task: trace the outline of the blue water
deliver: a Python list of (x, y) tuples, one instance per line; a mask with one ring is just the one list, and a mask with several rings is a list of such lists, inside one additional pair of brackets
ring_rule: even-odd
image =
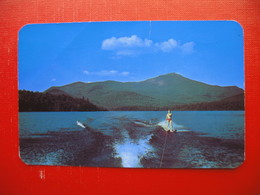
[[(19, 117), (20, 119), (20, 136), (24, 136), (39, 133), (46, 133), (49, 131), (67, 130), (72, 131), (82, 129), (76, 125), (76, 121), (79, 121), (105, 134), (111, 135), (112, 132), (111, 128), (115, 125), (119, 127), (123, 122), (133, 120), (138, 120), (147, 122), (151, 124), (156, 124), (165, 119), (165, 112), (161, 111), (112, 111), (108, 112), (28, 112), (20, 113)], [(178, 129), (186, 129), (207, 134), (212, 137), (229, 138), (243, 139), (244, 135), (244, 111), (175, 111), (173, 117), (174, 126)]]
[[(239, 166), (243, 160), (244, 134), (244, 111), (177, 111), (173, 112), (173, 125), (177, 132), (176, 134), (171, 134), (166, 140), (166, 147), (164, 142), (166, 134), (160, 126), (164, 123), (166, 114), (164, 111), (109, 111), (107, 112), (29, 112), (19, 113), (19, 119), (21, 147), (21, 157), (28, 164), (65, 165), (86, 166), (131, 167), (145, 167), (158, 168), (158, 162), (167, 158), (167, 162), (162, 163), (162, 168), (188, 167), (191, 168), (230, 168)], [(76, 120), (82, 123), (88, 128), (84, 129), (76, 124)], [(161, 155), (162, 151), (168, 152), (166, 157)], [(97, 151), (89, 153), (93, 146)], [(70, 151), (71, 147), (77, 148)], [(223, 159), (218, 160), (222, 156)]]

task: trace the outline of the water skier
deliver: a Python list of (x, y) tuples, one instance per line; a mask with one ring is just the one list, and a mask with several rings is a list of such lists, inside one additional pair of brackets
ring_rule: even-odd
[[(169, 109), (168, 112), (166, 116), (167, 127), (167, 131), (174, 132), (176, 132), (176, 130), (173, 130), (172, 115), (173, 115)], [(169, 127), (170, 125), (170, 129)]]

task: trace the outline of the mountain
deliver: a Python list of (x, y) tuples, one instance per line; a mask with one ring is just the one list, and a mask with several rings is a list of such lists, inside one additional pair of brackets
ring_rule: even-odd
[(128, 109), (134, 108), (139, 109), (141, 108), (145, 110), (150, 109), (157, 109), (179, 105), (184, 105), (218, 101), (237, 95), (244, 93), (243, 89), (233, 86), (223, 87), (207, 84), (186, 78), (176, 73), (172, 73), (163, 75), (143, 81), (137, 82), (125, 82), (109, 81), (89, 83), (78, 82), (58, 87), (52, 87), (45, 91), (52, 94), (64, 94), (79, 98), (87, 98), (96, 105), (110, 109), (115, 109), (117, 110), (121, 108), (125, 109), (130, 108)]

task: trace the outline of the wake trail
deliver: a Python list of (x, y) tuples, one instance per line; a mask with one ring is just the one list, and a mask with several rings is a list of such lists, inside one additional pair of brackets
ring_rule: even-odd
[[(151, 126), (149, 125), (139, 121), (137, 122), (133, 122), (132, 125), (138, 125), (133, 128), (127, 129), (123, 128), (120, 132), (122, 136), (120, 139), (115, 141), (113, 147), (115, 149), (116, 153), (115, 157), (120, 158), (122, 162), (121, 162), (123, 167), (143, 167), (143, 166), (141, 162), (142, 158), (147, 156), (153, 153), (155, 149), (154, 149), (152, 145), (150, 145), (150, 140), (152, 136), (152, 132), (144, 132), (142, 128), (147, 126), (145, 125)], [(129, 133), (133, 133), (137, 135), (138, 136), (130, 136)]]

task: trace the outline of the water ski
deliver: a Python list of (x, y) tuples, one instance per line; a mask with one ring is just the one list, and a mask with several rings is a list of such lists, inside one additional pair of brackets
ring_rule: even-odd
[(178, 130), (176, 129), (170, 130), (165, 127), (160, 126), (162, 127), (164, 131), (169, 132), (173, 133), (171, 132), (175, 133), (179, 132), (180, 133), (191, 132), (191, 130), (179, 129)]
[(86, 128), (85, 125), (78, 121), (76, 121), (76, 124), (81, 127), (84, 128)]
[(175, 129), (173, 130), (166, 130), (166, 132), (174, 133), (178, 131)]
[(177, 132), (177, 130), (175, 129), (171, 130), (169, 129), (165, 126), (160, 126), (162, 127), (164, 131), (169, 132)]

